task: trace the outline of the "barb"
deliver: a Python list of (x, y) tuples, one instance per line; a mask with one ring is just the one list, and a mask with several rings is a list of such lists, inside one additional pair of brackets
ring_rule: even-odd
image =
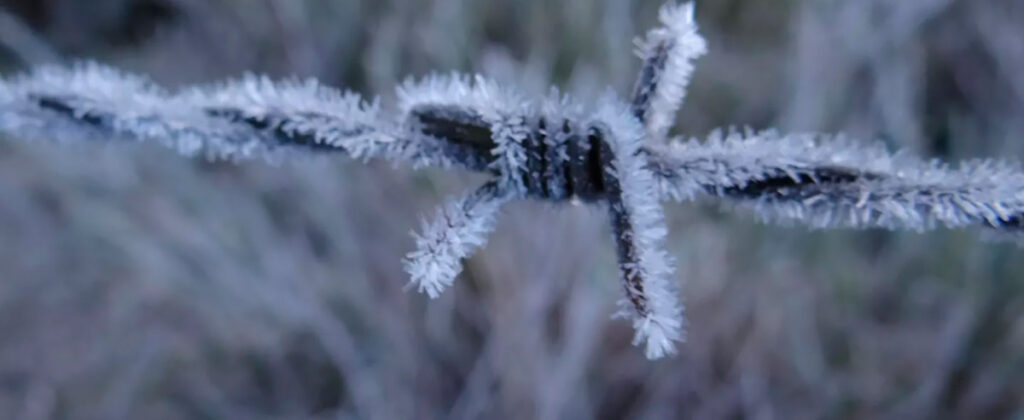
[(635, 117), (643, 122), (649, 135), (649, 141), (656, 143), (663, 142), (674, 122), (676, 113), (682, 104), (694, 69), (694, 62), (707, 52), (706, 40), (698, 33), (695, 17), (695, 3), (687, 3), (680, 5), (669, 3), (660, 8), (659, 18), (663, 26), (650, 31), (644, 39), (638, 39), (636, 52), (643, 62), (632, 96), (632, 111)]
[(643, 129), (635, 119), (622, 117), (628, 114), (627, 109), (618, 106), (618, 101), (607, 100), (596, 116), (590, 136), (593, 147), (597, 149), (604, 169), (603, 186), (611, 215), (612, 227), (626, 299), (622, 301), (620, 314), (632, 320), (635, 332), (634, 344), (645, 344), (645, 355), (650, 359), (656, 359), (675, 353), (675, 342), (683, 340), (683, 315), (672, 282), (672, 259), (664, 250), (662, 243), (667, 233), (658, 196), (654, 188), (653, 177), (640, 150), (644, 139)]
[(407, 255), (404, 265), (411, 278), (410, 282), (431, 298), (437, 298), (445, 288), (450, 287), (462, 269), (461, 260), (470, 256), (477, 249), (486, 243), (488, 234), (493, 231), (498, 213), (502, 205), (513, 199), (514, 195), (500, 188), (497, 182), (491, 181), (469, 194), (455, 201), (445, 204), (433, 220), (423, 222), (422, 234), (415, 235), (416, 250)]

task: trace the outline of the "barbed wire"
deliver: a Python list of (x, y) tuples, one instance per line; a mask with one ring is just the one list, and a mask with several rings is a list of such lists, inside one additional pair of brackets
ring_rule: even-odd
[(556, 92), (537, 101), (480, 76), (434, 75), (399, 86), (397, 110), (385, 109), (373, 101), (308, 80), (275, 81), (254, 75), (216, 85), (190, 87), (171, 92), (146, 79), (94, 63), (41, 67), (27, 74), (0, 81), (0, 132), (29, 140), (157, 142), (188, 156), (236, 160), (260, 157), (275, 160), (298, 154), (318, 155), (335, 153), (359, 160), (380, 159), (416, 167), (444, 167), (489, 173), (492, 179), (478, 189), (448, 203), (416, 235), (416, 248), (403, 262), (416, 288), (434, 298), (455, 282), (463, 260), (485, 244), (503, 204), (518, 199), (596, 203), (608, 205), (624, 291), (621, 313), (633, 321), (635, 340), (652, 360), (672, 353), (685, 334), (672, 260), (662, 244), (667, 233), (660, 202), (666, 200), (720, 199), (751, 210), (763, 220), (807, 224), (816, 228), (841, 227), (925, 230), (940, 226), (956, 228), (976, 226), (1013, 233), (1024, 226), (1024, 174), (1016, 164), (989, 160), (966, 162), (957, 168), (891, 153), (880, 145), (864, 145), (838, 137), (745, 132), (718, 133), (703, 141), (666, 138), (683, 101), (695, 60), (706, 52), (706, 44), (698, 33), (692, 4), (666, 4), (660, 13), (662, 24), (637, 43), (643, 65), (630, 102), (608, 92), (595, 104), (582, 104)]

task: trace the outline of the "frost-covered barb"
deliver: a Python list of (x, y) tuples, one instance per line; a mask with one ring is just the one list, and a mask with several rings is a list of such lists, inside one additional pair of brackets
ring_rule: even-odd
[(682, 340), (682, 309), (677, 300), (672, 280), (672, 260), (663, 249), (662, 242), (667, 233), (658, 194), (654, 187), (653, 174), (641, 152), (645, 133), (640, 122), (630, 118), (620, 118), (629, 111), (611, 98), (600, 108), (593, 124), (594, 135), (615, 140), (599, 142), (601, 160), (604, 168), (603, 184), (611, 215), (613, 236), (617, 245), (617, 253), (626, 296), (622, 303), (621, 314), (633, 320), (635, 332), (634, 344), (646, 343), (645, 353), (649, 358), (656, 359), (675, 352), (674, 342)]
[(397, 110), (386, 109), (372, 101), (309, 81), (273, 81), (253, 75), (221, 84), (168, 91), (145, 79), (95, 64), (39, 68), (23, 76), (0, 80), (0, 132), (12, 137), (69, 141), (157, 142), (185, 154), (237, 160), (255, 157), (277, 159), (291, 155), (328, 156), (338, 154), (357, 159), (381, 159), (410, 165), (459, 168), (489, 174), (492, 179), (476, 190), (445, 205), (415, 236), (415, 249), (403, 260), (413, 286), (434, 298), (455, 282), (465, 258), (484, 245), (505, 202), (522, 199), (599, 204), (608, 206), (624, 295), (621, 313), (633, 322), (636, 342), (652, 360), (672, 353), (685, 334), (672, 260), (662, 245), (667, 232), (660, 202), (666, 200), (717, 199), (751, 209), (764, 220), (805, 223), (815, 227), (869, 227), (921, 230), (942, 226), (955, 228), (973, 226), (1012, 234), (1024, 228), (1024, 173), (1017, 164), (978, 160), (952, 168), (838, 138), (808, 135), (780, 135), (772, 132), (716, 134), (706, 141), (665, 140), (684, 97), (695, 59), (706, 52), (706, 44), (697, 32), (693, 6), (670, 3), (661, 10), (662, 27), (651, 31), (638, 46), (643, 65), (630, 101), (609, 94), (595, 104), (583, 104), (556, 93), (534, 101), (480, 76), (438, 75), (400, 85)]
[(659, 17), (663, 25), (650, 31), (645, 38), (636, 40), (637, 54), (644, 62), (634, 89), (632, 107), (634, 115), (644, 122), (651, 140), (656, 143), (664, 141), (670, 128), (674, 123), (676, 113), (682, 104), (694, 69), (694, 61), (707, 52), (706, 40), (699, 34), (695, 18), (695, 7), (693, 3), (678, 5), (670, 2), (661, 8)]
[(470, 256), (472, 252), (486, 243), (486, 237), (493, 231), (497, 216), (502, 205), (514, 197), (508, 190), (500, 188), (498, 183), (491, 181), (456, 201), (445, 204), (432, 221), (423, 221), (423, 233), (416, 236), (416, 250), (410, 253), (405, 260), (405, 267), (411, 278), (411, 283), (432, 298), (437, 298), (446, 287), (450, 286), (461, 271), (461, 260)]

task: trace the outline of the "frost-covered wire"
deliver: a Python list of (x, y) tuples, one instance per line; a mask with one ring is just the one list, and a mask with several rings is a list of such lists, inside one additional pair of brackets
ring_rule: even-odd
[(398, 92), (400, 109), (407, 114), (422, 106), (439, 107), (459, 107), (472, 111), (472, 118), (477, 119), (488, 127), (493, 145), (489, 150), (493, 158), (488, 166), (500, 176), (501, 188), (514, 190), (518, 194), (525, 194), (527, 187), (517, 172), (527, 161), (526, 142), (531, 130), (526, 119), (533, 114), (532, 104), (521, 97), (517, 93), (490, 80), (480, 76), (471, 77), (454, 74), (448, 76), (434, 75), (418, 82), (410, 80), (401, 86)]
[(939, 227), (957, 228), (980, 226), (1013, 232), (1024, 226), (1024, 174), (1018, 164), (993, 160), (967, 161), (955, 167), (936, 161), (925, 161), (903, 154), (892, 154), (881, 145), (868, 146), (838, 137), (807, 135), (782, 135), (770, 132), (717, 134), (706, 141), (675, 142), (667, 147), (652, 150), (650, 161), (664, 197), (682, 201), (704, 196), (721, 197), (750, 209), (762, 220), (806, 224), (818, 228), (842, 227), (923, 230)]
[(147, 141), (162, 144), (188, 156), (200, 154), (223, 159), (275, 158), (279, 155), (301, 151), (337, 151), (358, 159), (377, 158), (423, 166), (459, 164), (450, 158), (453, 154), (449, 145), (419, 136), (380, 112), (379, 105), (364, 101), (358, 94), (342, 92), (310, 80), (273, 82), (267, 78), (250, 75), (241, 79), (212, 86), (191, 87), (171, 93), (143, 77), (124, 73), (95, 63), (82, 63), (70, 67), (48, 66), (39, 68), (29, 74), (3, 81), (0, 85), (0, 130), (22, 137), (58, 139), (66, 141), (87, 140)]
[(486, 173), (492, 178), (480, 188), (445, 205), (415, 236), (416, 249), (403, 260), (414, 287), (433, 298), (451, 285), (462, 269), (462, 260), (484, 245), (503, 204), (519, 198), (561, 203), (574, 202), (608, 205), (624, 295), (621, 313), (633, 321), (636, 342), (652, 360), (672, 353), (685, 332), (672, 261), (663, 244), (667, 231), (659, 201), (711, 198), (750, 208), (762, 219), (806, 223), (815, 227), (874, 227), (921, 230), (937, 226), (958, 227), (979, 226), (1013, 233), (1024, 228), (1024, 173), (1018, 165), (993, 161), (972, 161), (953, 168), (837, 138), (805, 135), (782, 135), (771, 132), (716, 135), (705, 141), (663, 141), (685, 96), (694, 60), (706, 52), (706, 44), (697, 32), (692, 5), (670, 3), (661, 10), (662, 27), (652, 31), (638, 44), (643, 66), (630, 103), (611, 94), (595, 104), (582, 104), (556, 92), (536, 101), (480, 76), (436, 75), (404, 83), (397, 91), (398, 109), (389, 110), (372, 101), (309, 81), (274, 81), (254, 75), (212, 86), (191, 87), (171, 92), (144, 78), (95, 64), (39, 68), (26, 75), (0, 80), (0, 133), (31, 140), (156, 142), (184, 154), (233, 159), (301, 154), (310, 155), (338, 154), (357, 159), (381, 159), (416, 166), (454, 167)]

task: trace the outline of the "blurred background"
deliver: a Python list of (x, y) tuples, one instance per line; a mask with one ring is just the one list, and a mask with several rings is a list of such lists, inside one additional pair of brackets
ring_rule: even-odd
[[(620, 292), (604, 209), (517, 202), (508, 208), (487, 248), (470, 260), (455, 286), (435, 302), (408, 290), (400, 260), (412, 247), (411, 230), (443, 200), (480, 181), (476, 176), (344, 161), (232, 164), (185, 159), (159, 147), (74, 145), (7, 139), (0, 141), (0, 419), (588, 418), (1024, 418), (1024, 250), (978, 240), (977, 232), (892, 233), (877, 231), (824, 231), (766, 226), (710, 203), (668, 204), (670, 252), (676, 256), (690, 322), (687, 341), (674, 358), (650, 363), (632, 346), (629, 322), (609, 320)], [(454, 70), (480, 72), (540, 94), (553, 84), (589, 99), (610, 86), (625, 95), (640, 64), (632, 55), (632, 39), (654, 25), (660, 1), (576, 0), (0, 0), (0, 74), (11, 75), (41, 63), (93, 59), (147, 75), (169, 87), (239, 76), (244, 71), (315, 78), (393, 102), (393, 86), (407, 76)], [(1024, 1), (1005, 0), (699, 0), (697, 16), (711, 51), (700, 63), (676, 131), (697, 138), (722, 125), (840, 133), (945, 160), (1024, 155)]]

